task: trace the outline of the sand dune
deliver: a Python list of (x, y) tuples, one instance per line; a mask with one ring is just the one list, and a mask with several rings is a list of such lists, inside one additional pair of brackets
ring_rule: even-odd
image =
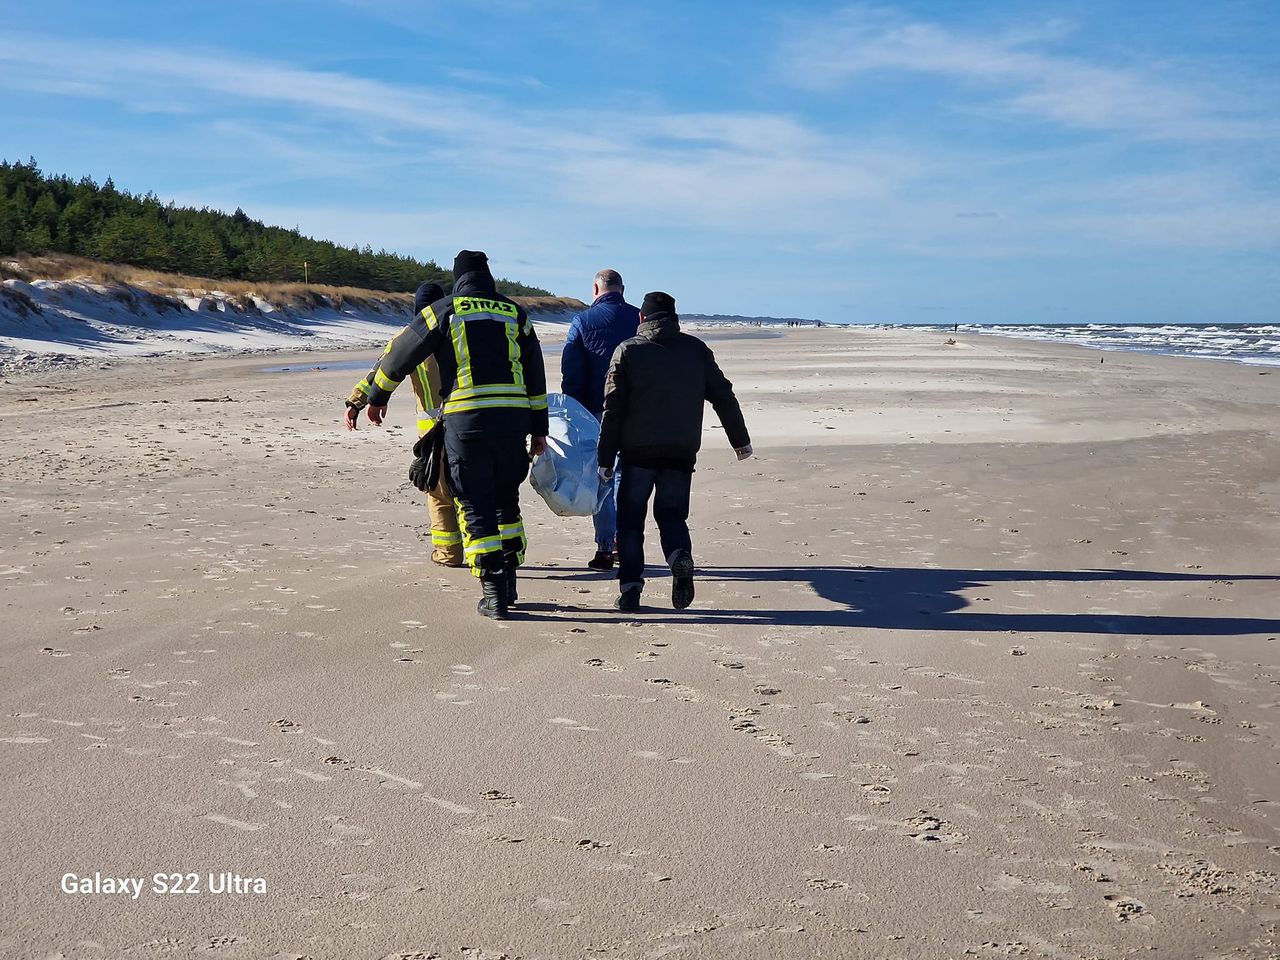
[[(1272, 957), (1276, 948), (1277, 646), (1280, 631), (1280, 394), (1276, 378), (1230, 364), (1094, 353), (1071, 347), (906, 331), (791, 330), (778, 337), (715, 335), (715, 350), (742, 398), (759, 457), (737, 464), (710, 416), (691, 524), (701, 575), (695, 606), (675, 615), (655, 569), (639, 617), (610, 613), (614, 582), (588, 569), (590, 522), (558, 520), (525, 488), (531, 547), (518, 618), (502, 625), (479, 621), (470, 577), (429, 565), (426, 508), (406, 482), (413, 409), (397, 398), (388, 429), (345, 434), (337, 425), (351, 370), (311, 369), (353, 354), (137, 363), (6, 381), (0, 389), (4, 492), (0, 547), (3, 816), (0, 820), (0, 953), (7, 957), (644, 958)], [(146, 877), (141, 895), (62, 893), (62, 876)], [(153, 891), (154, 873), (195, 873), (206, 889), (188, 895)], [(265, 881), (266, 893), (209, 893), (208, 883), (227, 874)]]

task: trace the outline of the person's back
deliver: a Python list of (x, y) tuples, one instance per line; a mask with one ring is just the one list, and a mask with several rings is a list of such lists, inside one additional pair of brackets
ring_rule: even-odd
[(701, 443), (705, 402), (711, 401), (734, 448), (745, 447), (750, 441), (730, 382), (722, 374), (709, 347), (696, 337), (681, 331), (675, 311), (660, 308), (657, 301), (648, 308), (637, 335), (619, 346), (612, 363), (606, 401), (607, 424), (602, 427), (601, 450), (616, 449), (624, 465), (693, 470)]
[(675, 324), (649, 321), (645, 332), (622, 345), (628, 387), (618, 442), (624, 462), (642, 466), (693, 469), (701, 443), (705, 403), (709, 398), (708, 369), (715, 361), (703, 341), (679, 330)]

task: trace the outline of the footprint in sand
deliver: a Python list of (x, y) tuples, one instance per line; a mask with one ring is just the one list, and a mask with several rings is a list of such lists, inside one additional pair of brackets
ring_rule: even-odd
[(1137, 899), (1121, 895), (1108, 895), (1103, 898), (1110, 907), (1116, 921), (1122, 923), (1133, 922), (1139, 920), (1150, 920), (1150, 916), (1147, 912), (1146, 905)]
[(496, 789), (490, 789), (481, 794), (482, 798), (487, 801), (508, 809), (518, 809), (523, 806), (511, 796), (503, 791)]
[(850, 885), (847, 882), (820, 877), (807, 878), (807, 884), (811, 887), (815, 889), (827, 891), (849, 889)]

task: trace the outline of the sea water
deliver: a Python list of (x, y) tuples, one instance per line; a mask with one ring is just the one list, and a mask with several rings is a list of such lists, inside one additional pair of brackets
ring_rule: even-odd
[[(1099, 349), (1197, 357), (1280, 367), (1280, 324), (1155, 325), (1151, 324), (1118, 325), (1108, 324), (962, 324), (957, 328), (963, 332), (1078, 344)], [(954, 325), (930, 324), (929, 329), (952, 330)]]

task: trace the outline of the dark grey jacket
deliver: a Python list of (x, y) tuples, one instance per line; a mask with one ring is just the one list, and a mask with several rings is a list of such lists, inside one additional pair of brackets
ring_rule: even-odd
[(710, 400), (725, 430), (728, 441), (735, 449), (751, 443), (731, 382), (722, 373), (710, 348), (698, 338), (681, 332), (676, 314), (656, 313), (639, 325), (637, 336), (622, 343), (615, 351), (606, 378), (603, 417), (598, 452), (599, 465), (611, 467), (619, 454), (624, 465), (693, 470), (701, 443), (704, 403)]

